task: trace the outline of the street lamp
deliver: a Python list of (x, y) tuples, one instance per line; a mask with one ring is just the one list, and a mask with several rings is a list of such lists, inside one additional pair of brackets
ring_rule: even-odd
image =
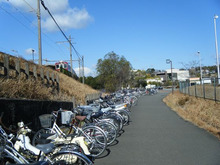
[(174, 90), (173, 83), (173, 79), (172, 66), (172, 61), (170, 59), (166, 59), (166, 63), (169, 64), (171, 64), (171, 74), (172, 88), (172, 95)]
[(201, 60), (200, 51), (196, 52), (198, 53), (200, 65), (200, 76), (202, 82), (202, 73)]
[(18, 58), (18, 51), (16, 50), (11, 50), (11, 51), (16, 53), (16, 54)]
[(33, 61), (34, 63), (34, 51), (36, 50), (32, 49), (32, 53)]
[(219, 85), (219, 80), (220, 76), (219, 71), (219, 64), (218, 51), (217, 35), (216, 28), (216, 19), (219, 17), (216, 15), (214, 15), (214, 22), (215, 36), (215, 40), (216, 54), (216, 58), (217, 72), (218, 83)]

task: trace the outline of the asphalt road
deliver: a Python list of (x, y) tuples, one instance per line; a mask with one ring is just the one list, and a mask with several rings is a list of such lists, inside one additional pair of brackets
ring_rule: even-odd
[(220, 165), (220, 141), (212, 135), (204, 130), (197, 127), (181, 118), (161, 101), (165, 97), (167, 93), (158, 93), (157, 95), (151, 96), (142, 96), (139, 100), (138, 105), (132, 108), (131, 118), (132, 122), (124, 128), (124, 132), (118, 139), (118, 144), (109, 147), (109, 150), (100, 158), (95, 160), (95, 165)]

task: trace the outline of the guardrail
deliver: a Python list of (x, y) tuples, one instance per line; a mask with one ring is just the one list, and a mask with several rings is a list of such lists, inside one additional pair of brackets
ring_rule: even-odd
[(213, 100), (216, 101), (220, 101), (220, 79), (214, 78), (212, 78), (209, 83), (205, 83), (207, 82), (204, 80), (201, 81), (193, 84), (188, 81), (180, 82), (179, 83), (179, 90), (180, 92), (188, 95), (202, 98), (207, 99)]
[[(33, 64), (31, 65), (32, 67), (32, 71), (28, 62), (24, 62), (22, 66), (24, 67), (21, 67), (20, 59), (15, 57), (13, 57), (13, 60), (9, 60), (9, 58), (13, 56), (11, 56), (0, 52), (0, 57), (4, 60), (1, 62), (0, 60), (0, 76), (2, 76), (8, 78), (13, 78), (15, 77), (19, 79), (20, 79), (23, 73), (26, 79), (30, 79), (32, 78), (36, 80), (39, 78), (40, 78), (43, 84), (46, 79), (46, 85), (49, 87), (55, 87), (59, 92), (59, 76), (53, 72), (49, 72), (48, 70), (44, 70), (41, 66), (41, 68), (37, 68), (37, 66)], [(39, 71), (36, 70), (38, 69)]]

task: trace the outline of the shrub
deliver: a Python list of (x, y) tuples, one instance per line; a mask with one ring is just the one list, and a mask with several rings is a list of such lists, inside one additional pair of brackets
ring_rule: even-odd
[(189, 97), (187, 96), (188, 97), (183, 97), (179, 99), (177, 103), (179, 104), (177, 105), (184, 106), (187, 101), (189, 101)]

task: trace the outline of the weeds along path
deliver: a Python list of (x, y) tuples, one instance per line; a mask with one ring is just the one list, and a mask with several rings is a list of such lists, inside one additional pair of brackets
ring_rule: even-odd
[(190, 96), (182, 94), (177, 91), (173, 93), (175, 94), (170, 94), (165, 98), (163, 100), (169, 107), (185, 120), (189, 121), (193, 123), (199, 127), (204, 129), (210, 132), (220, 139), (220, 102), (215, 102), (214, 100), (210, 100), (201, 98), (197, 98), (193, 96)]
[(114, 146), (109, 146), (110, 153), (105, 157), (95, 160), (95, 165), (111, 165), (115, 164), (126, 165), (131, 165), (135, 164), (140, 165), (147, 165), (145, 164), (155, 165), (218, 165), (220, 161), (220, 142), (216, 137), (204, 130), (197, 127), (181, 118), (165, 104), (162, 100), (169, 93), (161, 92), (156, 95), (150, 96), (142, 96), (139, 100), (138, 105), (132, 108), (131, 118), (132, 122), (124, 128), (125, 132), (118, 138), (118, 144)]

